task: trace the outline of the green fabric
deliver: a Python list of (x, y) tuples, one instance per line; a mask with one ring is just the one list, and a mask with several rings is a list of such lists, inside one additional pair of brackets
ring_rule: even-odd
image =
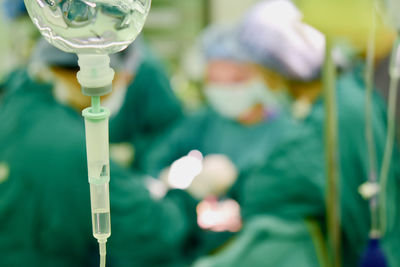
[[(323, 123), (324, 119), (323, 101), (319, 101), (313, 107), (312, 113), (306, 120), (300, 123), (284, 118), (249, 128), (221, 118), (210, 110), (203, 111), (182, 121), (148, 153), (145, 169), (150, 170), (154, 175), (177, 158), (184, 155), (191, 149), (199, 149), (206, 155), (212, 153), (224, 153), (236, 164), (242, 174), (233, 190), (233, 196), (237, 198), (241, 205), (244, 221), (249, 222), (256, 216), (263, 214), (276, 216), (284, 220), (291, 220), (301, 223), (308, 218), (319, 220), (324, 233), (325, 213), (325, 176)], [(362, 199), (358, 192), (358, 187), (368, 179), (368, 165), (365, 134), (365, 87), (362, 77), (362, 68), (358, 68), (353, 71), (343, 74), (337, 82), (339, 133), (340, 180), (343, 239), (343, 266), (357, 266), (367, 241), (369, 229), (369, 217), (368, 202)], [(398, 219), (395, 203), (399, 203), (397, 191), (399, 187), (396, 165), (397, 155), (394, 155), (389, 187), (388, 215), (392, 226), (383, 244), (393, 267), (400, 264), (398, 251), (400, 239), (399, 233), (394, 226)], [(374, 104), (373, 125), (378, 159), (382, 159), (386, 135), (386, 111), (385, 104), (378, 95), (374, 95)], [(272, 255), (284, 259), (282, 250), (268, 245), (271, 241), (266, 237), (264, 255)], [(261, 253), (253, 258), (247, 257), (247, 262), (237, 266), (253, 266), (254, 262), (263, 262), (265, 257)], [(310, 259), (299, 257), (296, 266), (308, 266)], [(228, 258), (224, 265), (217, 256), (218, 266), (232, 266)], [(304, 246), (310, 248), (305, 241)], [(271, 266), (281, 266), (279, 263)]]
[(319, 266), (312, 239), (311, 239), (307, 228), (302, 221), (289, 220), (283, 220), (277, 217), (265, 216), (257, 216), (248, 221), (241, 232), (233, 242), (220, 253), (216, 255), (201, 259), (195, 263), (194, 267), (220, 267), (229, 266), (234, 267), (245, 266), (264, 267), (269, 266), (290, 267), (294, 266), (315, 267)]
[[(323, 134), (323, 119), (324, 114), (323, 103), (319, 102), (314, 107), (311, 115), (303, 125), (291, 129), (295, 134), (266, 160), (265, 166), (247, 175), (241, 194), (241, 201), (244, 218), (249, 219), (260, 214), (272, 214), (286, 218), (318, 218), (323, 224), (325, 217), (325, 211), (324, 200), (325, 190)], [(344, 75), (338, 80), (337, 86), (339, 129), (340, 190), (341, 198), (341, 209), (343, 266), (357, 266), (367, 241), (370, 223), (368, 206), (368, 202), (362, 199), (358, 192), (358, 187), (365, 182), (368, 176), (368, 168), (367, 149), (365, 135), (365, 98), (364, 85), (360, 69)], [(378, 159), (382, 159), (386, 134), (386, 124), (385, 105), (379, 97), (375, 94), (373, 120), (376, 148)], [(384, 241), (384, 245), (392, 266), (400, 266), (399, 253), (394, 253), (399, 247), (400, 238), (398, 231), (393, 226)], [(399, 179), (395, 176), (396, 156), (390, 177), (388, 211), (392, 220), (398, 197)]]
[[(32, 81), (25, 71), (17, 71), (3, 87), (7, 89), (0, 105), (0, 162), (8, 165), (10, 170), (9, 177), (0, 184), (0, 266), (88, 266), (88, 259), (92, 250), (98, 258), (96, 240), (92, 237), (91, 224), (89, 188), (87, 173), (83, 118), (74, 111), (56, 102), (52, 95), (50, 86)], [(170, 192), (163, 201), (153, 200), (145, 186), (141, 175), (126, 172), (111, 162), (111, 179), (110, 183), (112, 234), (107, 247), (108, 257), (113, 266), (179, 266), (185, 262), (184, 253), (188, 235), (195, 229), (195, 202), (183, 192)]]
[[(168, 166), (175, 160), (185, 155), (190, 151), (194, 149), (200, 150), (204, 155), (215, 154), (226, 154), (236, 166), (240, 172), (253, 168), (262, 164), (263, 160), (277, 146), (286, 134), (283, 130), (286, 129), (290, 119), (285, 115), (251, 126), (244, 126), (237, 122), (222, 117), (210, 108), (205, 108), (191, 115), (184, 117), (169, 129), (167, 133), (159, 138), (147, 152), (142, 164), (139, 168), (157, 178), (161, 170)], [(217, 250), (231, 237), (232, 233), (223, 233), (213, 234), (209, 232), (201, 232), (197, 239), (200, 245), (196, 249), (195, 255), (201, 256), (212, 251)], [(243, 182), (239, 179), (228, 193), (227, 197), (236, 198), (237, 192)]]
[(141, 168), (155, 176), (157, 176), (161, 170), (168, 166), (175, 160), (185, 155), (193, 149), (197, 149), (201, 151), (204, 156), (211, 154), (224, 154), (234, 163), (240, 172), (250, 169), (262, 164), (263, 160), (267, 157), (284, 138), (287, 134), (284, 130), (288, 128), (289, 123), (294, 123), (286, 115), (282, 115), (277, 118), (262, 122), (256, 125), (249, 126), (245, 126), (235, 121), (222, 117), (210, 108), (205, 108), (197, 112), (182, 119), (173, 126), (166, 135), (162, 136), (149, 150)]
[(128, 88), (126, 97), (120, 111), (110, 120), (110, 141), (115, 143), (124, 142), (131, 142), (135, 149), (136, 156), (134, 166), (141, 164), (141, 156), (147, 149), (149, 145), (156, 137), (161, 135), (170, 124), (182, 116), (182, 108), (170, 85), (169, 80), (159, 62), (153, 58), (148, 56), (141, 64), (136, 74), (134, 81)]

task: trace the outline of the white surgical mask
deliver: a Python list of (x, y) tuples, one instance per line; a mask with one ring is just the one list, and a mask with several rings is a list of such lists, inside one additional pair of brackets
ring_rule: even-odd
[(205, 89), (205, 94), (211, 106), (221, 115), (231, 119), (236, 119), (238, 118), (257, 104), (262, 104), (270, 110), (279, 111), (280, 107), (279, 101), (277, 95), (269, 89), (265, 83), (260, 79), (254, 79), (250, 81), (226, 85), (218, 83), (209, 83)]

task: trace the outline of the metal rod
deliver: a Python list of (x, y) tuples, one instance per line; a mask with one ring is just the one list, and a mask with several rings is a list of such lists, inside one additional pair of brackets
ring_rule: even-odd
[(323, 82), (325, 105), (325, 149), (326, 171), (327, 182), (326, 195), (327, 228), (328, 230), (328, 241), (330, 246), (332, 267), (341, 267), (341, 259), (340, 244), (341, 240), (340, 225), (340, 209), (339, 186), (338, 159), (338, 138), (337, 123), (336, 100), (335, 79), (336, 81), (336, 69), (332, 57), (332, 41), (327, 37), (326, 44), (326, 53), (323, 74)]

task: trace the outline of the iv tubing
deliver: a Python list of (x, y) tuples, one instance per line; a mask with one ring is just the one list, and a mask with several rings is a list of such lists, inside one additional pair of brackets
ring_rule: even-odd
[(93, 113), (99, 113), (101, 109), (100, 106), (100, 97), (98, 96), (92, 96), (91, 98), (91, 102), (93, 110), (92, 109)]
[(100, 260), (100, 267), (105, 267), (106, 265), (106, 241), (100, 241), (99, 239), (99, 244)]
[[(375, 42), (376, 36), (376, 16), (375, 9), (373, 6), (372, 13), (372, 21), (368, 45), (365, 79), (366, 83), (366, 95), (365, 114), (366, 126), (365, 130), (367, 145), (369, 165), (368, 181), (372, 184), (375, 184), (377, 181), (377, 169), (376, 152), (375, 148), (373, 128), (372, 123), (372, 118), (373, 110), (372, 99), (374, 84), (374, 76), (373, 78), (374, 68)], [(371, 223), (370, 235), (380, 235), (379, 230), (378, 221), (377, 194), (369, 200), (370, 209)]]
[(338, 185), (339, 181), (338, 168), (338, 153), (337, 149), (338, 145), (338, 139), (336, 97), (335, 83), (336, 77), (336, 71), (332, 56), (332, 41), (327, 36), (326, 43), (326, 53), (323, 72), (323, 81), (325, 105), (325, 150), (326, 172), (327, 181), (326, 196), (327, 225), (331, 256), (331, 266), (337, 267), (341, 266), (341, 261), (340, 244), (341, 240), (340, 231), (340, 208), (339, 189)]
[(392, 54), (390, 66), (390, 74), (391, 78), (389, 91), (388, 118), (388, 125), (387, 136), (384, 155), (382, 166), (380, 174), (380, 189), (381, 191), (379, 201), (380, 210), (381, 228), (381, 232), (383, 236), (387, 229), (387, 220), (386, 199), (388, 174), (389, 172), (392, 156), (393, 149), (395, 138), (395, 117), (396, 111), (397, 89), (400, 77), (398, 62), (398, 58), (400, 39), (399, 35), (392, 50)]

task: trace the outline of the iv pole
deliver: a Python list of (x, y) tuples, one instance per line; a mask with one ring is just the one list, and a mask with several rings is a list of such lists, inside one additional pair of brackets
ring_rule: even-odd
[(338, 161), (338, 130), (337, 121), (336, 98), (335, 82), (336, 78), (336, 71), (332, 56), (332, 40), (328, 36), (326, 39), (326, 52), (322, 78), (323, 80), (323, 91), (325, 102), (325, 150), (326, 172), (327, 181), (326, 196), (327, 225), (329, 246), (331, 253), (331, 266), (336, 267), (341, 267), (341, 259), (340, 244), (341, 240), (340, 227), (340, 205), (339, 184)]

